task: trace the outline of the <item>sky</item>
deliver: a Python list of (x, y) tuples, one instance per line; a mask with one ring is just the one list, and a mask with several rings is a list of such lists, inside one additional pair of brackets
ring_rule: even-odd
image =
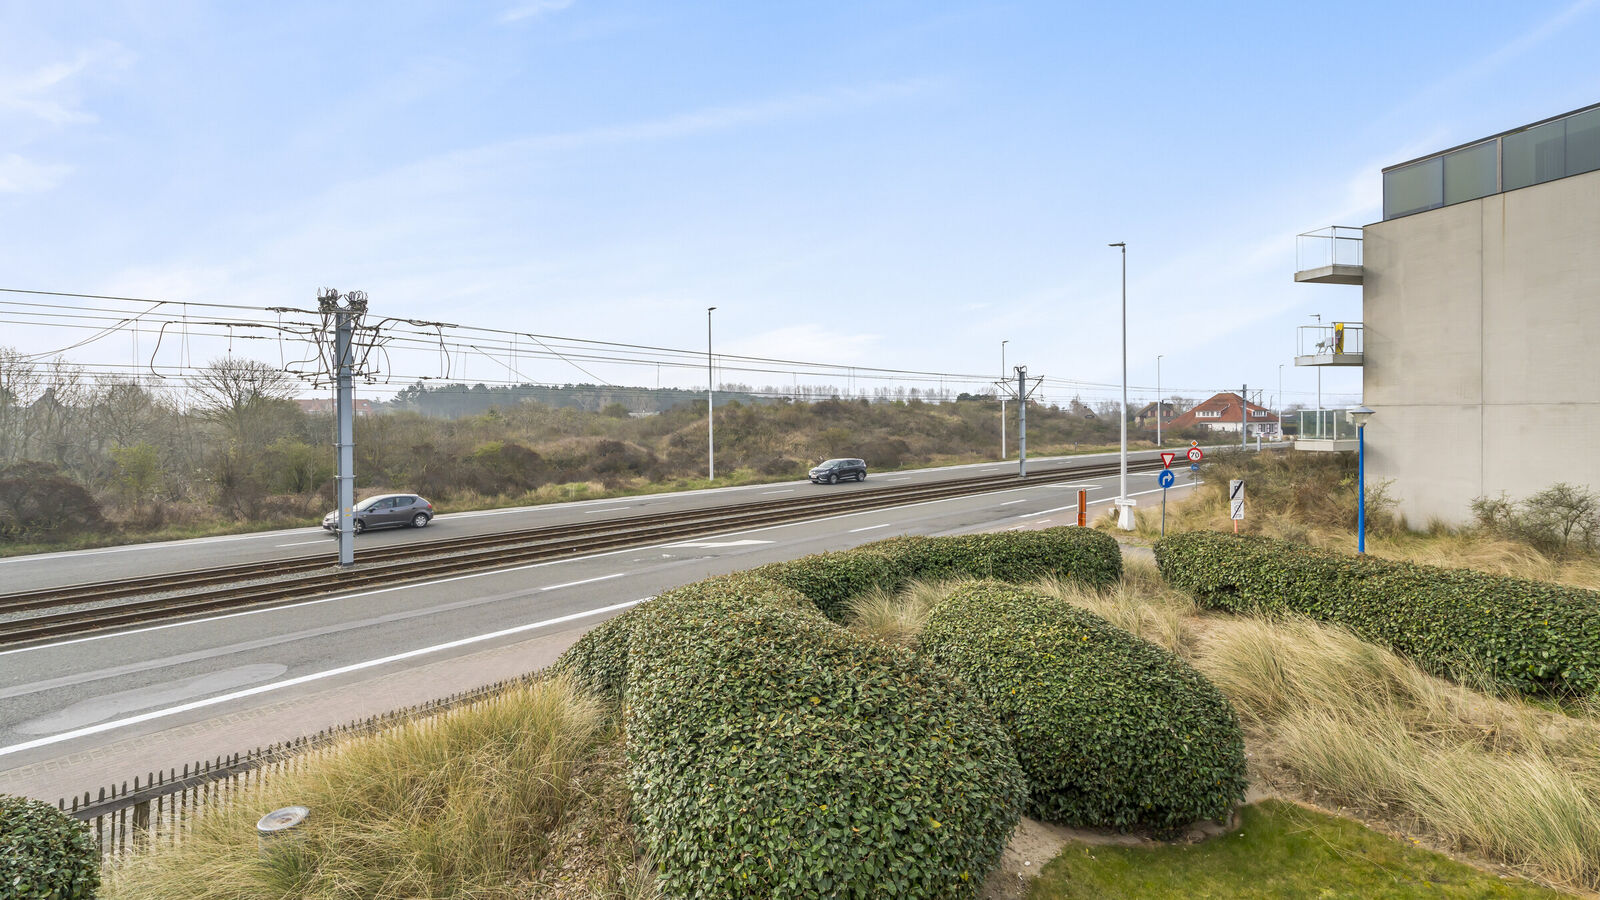
[[(0, 2), (0, 287), (271, 307), (312, 307), (319, 287), (366, 290), (375, 315), (701, 350), (712, 305), (716, 352), (998, 377), (1002, 360), (1048, 377), (1046, 401), (1112, 399), (1121, 379), (1121, 258), (1108, 242), (1127, 242), (1127, 374), (1136, 400), (1153, 396), (1158, 354), (1164, 392), (1198, 396), (1247, 383), (1289, 403), (1316, 403), (1316, 369), (1293, 367), (1298, 325), (1360, 318), (1360, 288), (1293, 284), (1296, 233), (1380, 219), (1381, 167), (1600, 101), (1600, 1), (1255, 3), (884, 2), (806, 3), (526, 0), (370, 3)], [(526, 380), (652, 384), (659, 376), (632, 366), (517, 360)], [(397, 388), (413, 375), (506, 379), (507, 366), (422, 355), (387, 360)], [(113, 335), (66, 354), (87, 365), (151, 354), (149, 338)], [(0, 345), (41, 354), (79, 340), (79, 334), (0, 324)], [(1359, 401), (1359, 369), (1324, 370), (1325, 405)], [(705, 385), (704, 373), (669, 370), (662, 384)], [(768, 376), (727, 373), (722, 378), (759, 384)], [(214, 346), (172, 360), (201, 362)]]

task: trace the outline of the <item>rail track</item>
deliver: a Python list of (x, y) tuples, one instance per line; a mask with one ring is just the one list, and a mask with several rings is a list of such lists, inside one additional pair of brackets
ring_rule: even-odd
[[(15, 646), (220, 612), (242, 610), (366, 588), (515, 566), (569, 556), (644, 545), (738, 529), (751, 528), (1032, 485), (1079, 480), (1118, 472), (1116, 463), (1039, 471), (1021, 482), (1015, 475), (979, 476), (856, 492), (728, 505), (670, 513), (629, 516), (606, 521), (563, 524), (405, 546), (395, 545), (362, 551), (355, 568), (334, 569), (326, 553), (276, 561), (215, 567), (167, 574), (0, 595), (0, 615), (28, 614), (0, 622), (0, 646)], [(1148, 471), (1160, 468), (1160, 461), (1130, 460), (1129, 471)]]

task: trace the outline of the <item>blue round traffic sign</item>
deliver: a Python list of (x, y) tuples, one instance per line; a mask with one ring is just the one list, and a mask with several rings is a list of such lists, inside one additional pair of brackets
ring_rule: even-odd
[(1191, 471), (1196, 471), (1196, 472), (1200, 470), (1200, 464), (1197, 462), (1191, 464), (1190, 467)]
[(1165, 489), (1171, 487), (1175, 480), (1175, 474), (1169, 469), (1164, 469), (1158, 475), (1158, 482), (1161, 488)]

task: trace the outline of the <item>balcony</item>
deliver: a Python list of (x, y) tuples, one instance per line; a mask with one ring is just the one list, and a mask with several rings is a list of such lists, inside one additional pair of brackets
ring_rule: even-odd
[(1362, 241), (1362, 229), (1358, 227), (1332, 226), (1298, 235), (1296, 242), (1296, 269), (1294, 280), (1299, 283), (1358, 285), (1363, 284)]
[(1297, 329), (1297, 352), (1295, 359), (1295, 366), (1363, 366), (1363, 337), (1364, 331), (1362, 323), (1338, 323), (1301, 326)]
[(1326, 410), (1302, 410), (1298, 412), (1298, 431), (1294, 445), (1295, 450), (1328, 452), (1335, 451), (1356, 450), (1358, 443), (1356, 427), (1349, 421), (1346, 409)]

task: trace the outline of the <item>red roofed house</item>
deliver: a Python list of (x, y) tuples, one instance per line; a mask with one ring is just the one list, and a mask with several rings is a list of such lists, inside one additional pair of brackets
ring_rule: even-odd
[(1242, 400), (1239, 394), (1228, 392), (1217, 394), (1167, 422), (1166, 427), (1175, 432), (1183, 429), (1199, 426), (1215, 432), (1239, 432), (1246, 423), (1242, 420), (1247, 414), (1249, 435), (1259, 435), (1267, 439), (1275, 439), (1280, 436), (1280, 422), (1277, 414), (1256, 404), (1246, 404), (1246, 409), (1241, 409)]

